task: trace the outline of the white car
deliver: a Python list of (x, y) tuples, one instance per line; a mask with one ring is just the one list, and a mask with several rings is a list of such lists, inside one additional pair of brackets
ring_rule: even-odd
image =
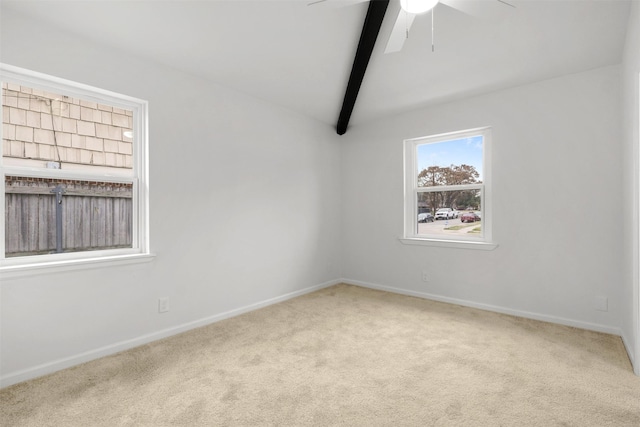
[(455, 218), (456, 215), (454, 211), (450, 208), (441, 208), (436, 211), (435, 218), (435, 220), (443, 219), (446, 220)]

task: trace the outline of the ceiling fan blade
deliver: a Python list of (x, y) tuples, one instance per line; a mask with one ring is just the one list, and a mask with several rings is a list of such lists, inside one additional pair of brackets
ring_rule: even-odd
[(416, 16), (415, 14), (411, 14), (399, 9), (399, 11), (387, 43), (384, 53), (388, 53), (397, 52), (401, 50), (407, 37), (407, 34), (411, 27)]
[(514, 0), (440, 0), (440, 3), (444, 4), (468, 15), (482, 18), (499, 19), (504, 18), (506, 14), (512, 12), (515, 7)]

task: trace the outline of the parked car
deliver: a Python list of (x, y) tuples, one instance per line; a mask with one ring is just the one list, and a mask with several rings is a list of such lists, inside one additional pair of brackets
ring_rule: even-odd
[(419, 214), (418, 215), (418, 222), (426, 223), (427, 222), (433, 222), (434, 220), (434, 216), (430, 213), (421, 213)]
[(455, 218), (455, 212), (450, 208), (441, 208), (436, 211), (435, 218), (435, 220), (444, 219), (446, 220)]
[(460, 217), (461, 222), (465, 223), (466, 222), (472, 222), (479, 221), (480, 217), (474, 212), (464, 212)]

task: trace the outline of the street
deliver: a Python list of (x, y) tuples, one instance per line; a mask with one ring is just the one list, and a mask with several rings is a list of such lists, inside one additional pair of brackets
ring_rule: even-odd
[(418, 234), (423, 235), (480, 235), (481, 225), (481, 221), (478, 221), (470, 223), (462, 223), (459, 217), (455, 219), (443, 220), (439, 220), (432, 222), (422, 223), (418, 223)]

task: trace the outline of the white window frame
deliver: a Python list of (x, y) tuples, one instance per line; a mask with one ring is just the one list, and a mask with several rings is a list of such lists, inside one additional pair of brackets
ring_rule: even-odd
[[(491, 159), (492, 133), (490, 127), (484, 127), (404, 140), (404, 236), (400, 238), (402, 243), (410, 245), (422, 245), (455, 248), (490, 250), (497, 248), (497, 244), (492, 241), (492, 208)], [(424, 144), (441, 142), (466, 138), (483, 135), (483, 182), (476, 184), (430, 187), (418, 187), (418, 170), (417, 147)], [(462, 236), (422, 235), (417, 234), (418, 193), (436, 191), (449, 191), (452, 190), (480, 190), (482, 201), (481, 211), (482, 221), (482, 236)]]
[[(0, 277), (8, 277), (38, 273), (47, 273), (53, 270), (64, 270), (131, 263), (150, 260), (153, 256), (149, 250), (149, 215), (148, 138), (148, 105), (147, 101), (67, 80), (9, 65), (0, 63), (0, 81), (22, 85), (37, 89), (129, 110), (133, 112), (133, 176), (130, 170), (120, 173), (112, 171), (84, 171), (60, 169), (50, 169), (4, 165), (2, 154), (3, 147), (0, 143), (0, 175), (3, 180), (0, 190), (0, 212), (2, 212), (2, 221), (0, 225)], [(132, 247), (128, 248), (82, 251), (66, 253), (15, 257), (5, 257), (5, 226), (4, 222), (5, 204), (5, 190), (4, 179), (6, 175), (95, 181), (133, 184), (133, 220)], [(0, 126), (0, 141), (2, 137), (3, 126)]]

